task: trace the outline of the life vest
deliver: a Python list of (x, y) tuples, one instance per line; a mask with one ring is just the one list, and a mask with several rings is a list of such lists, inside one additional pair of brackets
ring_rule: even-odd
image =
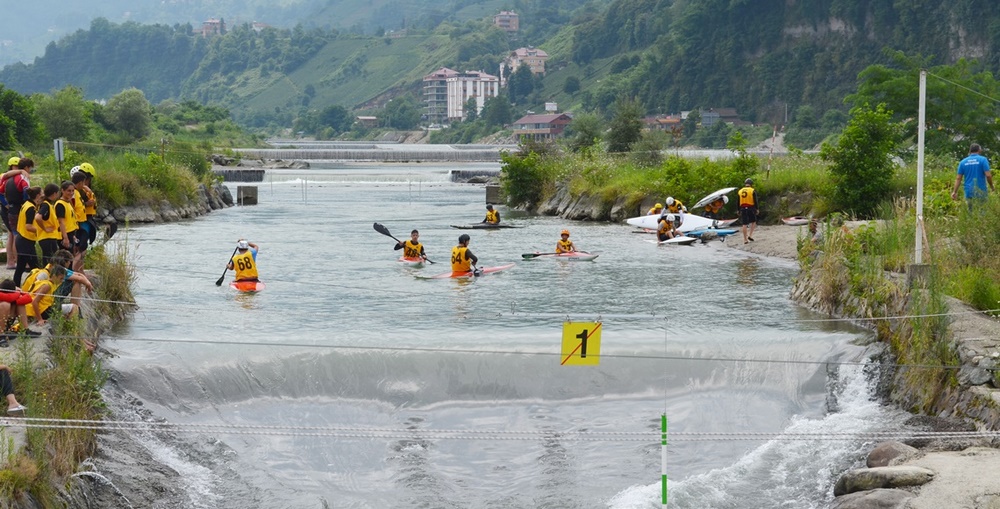
[(667, 211), (671, 213), (679, 213), (682, 209), (686, 210), (683, 204), (680, 200), (675, 199), (674, 204), (666, 207)]
[(255, 263), (254, 252), (250, 249), (237, 254), (232, 257), (233, 266), (236, 273), (236, 281), (250, 280), (254, 280), (258, 279), (258, 273)]
[(404, 242), (403, 256), (407, 258), (422, 258), (423, 248), (422, 243), (417, 242), (415, 244), (409, 239)]
[(649, 209), (647, 215), (657, 215), (661, 213), (662, 211), (662, 207), (660, 208), (652, 207), (654, 208)]
[(11, 303), (21, 306), (25, 306), (32, 302), (33, 298), (31, 294), (20, 290), (16, 290), (10, 291), (0, 290), (0, 302)]
[(752, 207), (756, 206), (755, 193), (754, 189), (750, 186), (746, 186), (738, 191), (739, 201), (739, 208), (745, 208)]
[(471, 261), (467, 255), (468, 247), (459, 245), (452, 248), (451, 262), (452, 270), (454, 272), (467, 272), (471, 270)]
[(573, 247), (573, 242), (569, 240), (563, 240), (561, 239), (557, 241), (556, 252), (558, 253), (571, 252)]
[(44, 274), (44, 279), (49, 279), (50, 273), (50, 269), (52, 268), (52, 264), (48, 264), (43, 268), (35, 268), (30, 271), (27, 275), (25, 279), (22, 284), (22, 288), (30, 289), (37, 279), (39, 278), (40, 274)]
[(665, 216), (660, 218), (658, 223), (659, 227), (658, 232), (657, 230), (658, 235), (664, 235), (669, 232), (673, 231), (673, 223)]
[(60, 198), (56, 201), (56, 205), (62, 204), (65, 212), (65, 229), (67, 234), (74, 232), (79, 228), (75, 213), (74, 205)]
[[(36, 240), (54, 239), (57, 240), (61, 239), (61, 234), (59, 230), (59, 223), (54, 210), (55, 204), (47, 201), (41, 204), (36, 212), (36, 226), (40, 227), (36, 234)], [(48, 211), (48, 219), (44, 219), (42, 212)], [(46, 232), (46, 225), (48, 230)]]
[(78, 223), (81, 223), (85, 221), (87, 216), (86, 214), (85, 207), (82, 194), (80, 189), (75, 189), (73, 202), (74, 212), (75, 217)]
[[(39, 313), (43, 314), (52, 304), (54, 300), (54, 293), (58, 285), (48, 279), (36, 279), (30, 288), (29, 292), (36, 297), (39, 295), (41, 286), (48, 285), (48, 289), (43, 293), (41, 293), (42, 297), (39, 303)], [(36, 316), (34, 312), (34, 306), (28, 305), (26, 308), (27, 316), (32, 317)]]
[(486, 212), (486, 216), (485, 220), (487, 223), (498, 224), (500, 220), (498, 211), (494, 210), (489, 210)]
[(93, 202), (93, 204), (85, 204), (85, 216), (88, 218), (97, 214), (96, 203), (96, 197), (92, 190), (85, 188), (84, 191), (85, 198), (85, 202)]
[(18, 214), (16, 229), (21, 236), (26, 239), (33, 242), (37, 240), (37, 225), (36, 227), (36, 231), (29, 231), (27, 228), (28, 224), (27, 217), (29, 211), (33, 211), (32, 217), (34, 220), (34, 213), (37, 212), (36, 205), (32, 202), (28, 201), (23, 204)]

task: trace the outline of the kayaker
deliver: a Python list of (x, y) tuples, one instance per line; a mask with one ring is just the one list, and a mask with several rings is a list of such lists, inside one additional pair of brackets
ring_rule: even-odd
[(657, 232), (657, 237), (659, 242), (664, 242), (673, 238), (678, 235), (674, 223), (668, 214), (662, 213), (658, 222), (659, 228)]
[(556, 253), (566, 253), (573, 252), (577, 251), (572, 241), (569, 240), (570, 232), (565, 229), (561, 231), (561, 240), (557, 241), (556, 248)]
[(758, 201), (756, 192), (754, 188), (752, 179), (748, 178), (745, 181), (745, 186), (738, 191), (741, 228), (744, 240), (744, 244), (754, 241), (753, 235), (756, 226), (758, 209)]
[(728, 197), (724, 195), (705, 206), (703, 216), (705, 217), (715, 219), (719, 219), (719, 212), (724, 205), (728, 203)]
[(663, 209), (663, 205), (660, 203), (656, 203), (647, 213), (647, 215), (658, 215), (662, 213)]
[(499, 224), (501, 220), (500, 217), (499, 212), (495, 210), (492, 205), (489, 204), (485, 206), (487, 210), (485, 218), (481, 223), (495, 224)]
[(235, 270), (235, 282), (254, 282), (259, 281), (256, 263), (256, 258), (259, 249), (257, 244), (251, 243), (244, 239), (239, 239), (237, 247), (237, 253), (233, 255), (227, 266), (229, 270)]
[(458, 239), (458, 245), (452, 248), (451, 260), (452, 272), (469, 272), (475, 270), (478, 259), (469, 249), (468, 246), (471, 239), (468, 234), (461, 234)]
[[(34, 295), (34, 300), (26, 307), (26, 313), (29, 318), (35, 318), (37, 325), (44, 325), (52, 315), (56, 289), (61, 285), (67, 273), (67, 269), (60, 265), (56, 265), (50, 270), (48, 278), (44, 279), (39, 278), (34, 281), (28, 292)], [(58, 309), (64, 317), (74, 317), (78, 309), (76, 304), (63, 302)]]
[(398, 241), (393, 250), (403, 249), (403, 256), (406, 258), (418, 258), (426, 260), (426, 256), (423, 245), (418, 241), (419, 237), (419, 233), (417, 229), (411, 230), (411, 238), (405, 241)]
[(671, 197), (666, 198), (666, 211), (673, 214), (677, 214), (683, 212), (687, 212), (687, 208), (681, 201)]

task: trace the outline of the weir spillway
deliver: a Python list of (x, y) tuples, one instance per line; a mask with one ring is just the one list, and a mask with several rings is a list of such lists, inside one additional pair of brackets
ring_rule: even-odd
[(242, 148), (233, 150), (245, 158), (280, 160), (313, 160), (400, 163), (427, 162), (500, 162), (502, 152), (516, 152), (519, 148), (515, 145), (440, 145), (418, 144), (366, 143), (303, 142), (271, 142), (277, 148)]

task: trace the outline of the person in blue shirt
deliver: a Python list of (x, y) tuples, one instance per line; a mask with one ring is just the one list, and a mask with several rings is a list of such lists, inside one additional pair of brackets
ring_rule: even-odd
[(958, 164), (957, 177), (951, 195), (952, 199), (957, 199), (958, 190), (964, 179), (964, 194), (971, 211), (974, 201), (986, 200), (987, 194), (987, 183), (990, 192), (995, 191), (988, 159), (980, 154), (981, 150), (980, 144), (972, 144), (970, 148), (970, 154)]

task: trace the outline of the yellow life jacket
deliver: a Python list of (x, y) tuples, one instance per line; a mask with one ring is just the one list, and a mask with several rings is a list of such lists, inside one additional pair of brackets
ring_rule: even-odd
[(563, 240), (561, 239), (557, 241), (556, 252), (558, 253), (571, 252), (573, 247), (573, 242), (569, 240)]
[[(62, 204), (66, 212), (65, 221), (65, 229), (67, 234), (77, 231), (78, 227), (74, 206), (61, 198), (56, 201), (56, 205)], [(58, 217), (57, 219), (57, 225), (58, 223)]]
[(467, 272), (471, 270), (471, 261), (467, 255), (468, 248), (460, 245), (453, 247), (452, 251), (451, 260), (452, 272)]
[[(62, 238), (59, 229), (58, 219), (55, 213), (55, 203), (45, 201), (36, 212), (36, 226), (40, 227), (36, 236), (36, 240), (54, 239), (58, 240)], [(48, 219), (43, 219), (40, 214), (42, 207), (47, 205), (48, 213)], [(52, 231), (46, 231), (46, 226)]]
[(658, 223), (659, 224), (658, 235), (664, 235), (669, 232), (673, 231), (673, 223), (665, 217), (661, 217)]
[(744, 208), (756, 206), (755, 195), (754, 189), (750, 186), (746, 186), (738, 191), (739, 201), (739, 207)]
[(33, 202), (29, 201), (23, 204), (19, 212), (16, 227), (17, 232), (24, 238), (33, 242), (37, 240), (37, 225), (35, 233), (27, 229), (28, 223), (26, 218), (28, 211), (35, 210), (37, 213), (36, 206)]
[(251, 249), (248, 249), (242, 253), (238, 253), (232, 257), (233, 266), (236, 273), (236, 281), (247, 280), (256, 280), (258, 277), (257, 266), (256, 268), (254, 257)]
[(423, 248), (422, 243), (413, 243), (411, 239), (409, 239), (404, 242), (403, 256), (409, 258), (422, 258)]
[(494, 210), (487, 210), (485, 221), (488, 223), (497, 224), (500, 220), (498, 211)]
[[(48, 279), (41, 280), (36, 279), (30, 288), (29, 292), (36, 298), (40, 288), (47, 284), (48, 286), (47, 290), (41, 295), (43, 295), (39, 303), (39, 313), (44, 313), (52, 304), (54, 300), (54, 292), (59, 285)], [(34, 306), (30, 304), (26, 306), (27, 317), (35, 317)]]
[(81, 193), (80, 189), (75, 189), (74, 194), (74, 199), (73, 203), (74, 211), (74, 215), (78, 222), (84, 222), (87, 217), (82, 193)]
[(684, 207), (683, 203), (679, 200), (675, 199), (674, 204), (672, 205), (667, 205), (667, 211), (671, 213), (679, 213)]
[(96, 206), (96, 197), (92, 190), (88, 189), (84, 189), (85, 201), (88, 202), (93, 201), (93, 204), (85, 204), (85, 216), (88, 218), (95, 215), (97, 211)]
[(38, 278), (40, 274), (46, 274), (44, 279), (48, 279), (50, 276), (50, 269), (52, 268), (52, 264), (48, 264), (43, 268), (35, 268), (30, 271), (23, 282), (21, 288), (30, 289), (35, 282)]
[(662, 207), (660, 208), (652, 207), (654, 208), (649, 209), (647, 215), (657, 215), (661, 213), (662, 211)]

